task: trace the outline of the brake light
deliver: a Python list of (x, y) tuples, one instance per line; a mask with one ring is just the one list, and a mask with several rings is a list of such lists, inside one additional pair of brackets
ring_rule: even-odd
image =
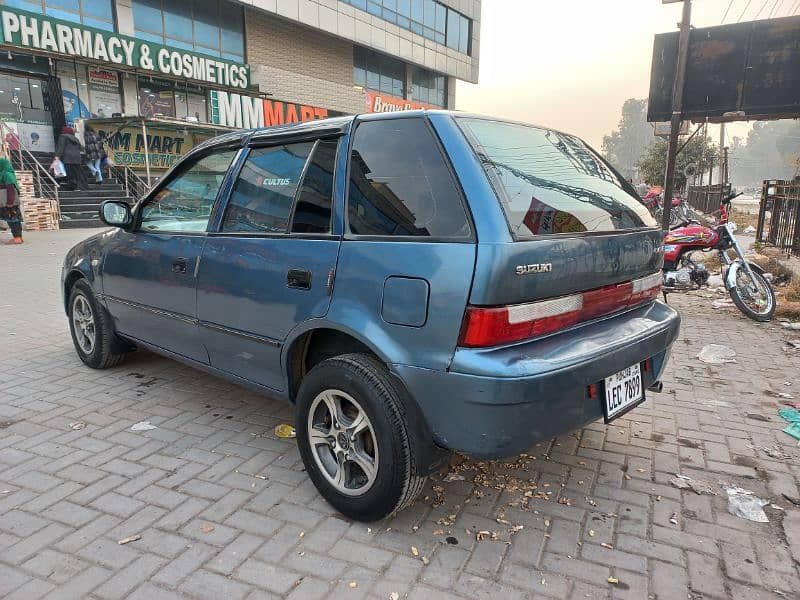
[(647, 277), (619, 284), (607, 286), (572, 295), (536, 302), (498, 307), (481, 307), (469, 306), (465, 313), (459, 345), (463, 347), (489, 347), (543, 336), (589, 320), (641, 304), (658, 296), (661, 286), (661, 273), (656, 273)]

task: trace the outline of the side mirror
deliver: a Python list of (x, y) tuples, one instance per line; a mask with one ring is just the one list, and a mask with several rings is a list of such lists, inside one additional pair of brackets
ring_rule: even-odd
[(128, 204), (124, 202), (111, 200), (101, 203), (99, 218), (106, 224), (115, 227), (125, 228), (131, 225), (133, 220), (130, 208)]

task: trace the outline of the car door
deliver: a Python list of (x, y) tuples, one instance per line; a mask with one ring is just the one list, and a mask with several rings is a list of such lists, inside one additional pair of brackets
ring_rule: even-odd
[(122, 334), (202, 363), (208, 364), (208, 357), (197, 332), (196, 297), (196, 282), (197, 266), (206, 237), (206, 232), (216, 199), (228, 169), (238, 148), (219, 149), (189, 158), (178, 166), (150, 195), (137, 212), (137, 225), (130, 231), (118, 231), (109, 245), (103, 261), (103, 294), (117, 330)]
[(281, 346), (294, 326), (308, 319), (326, 315), (330, 301), (330, 293), (339, 247), (339, 236), (333, 235), (331, 214), (338, 137), (308, 141), (275, 143), (251, 148), (234, 183), (217, 231), (209, 233), (200, 263), (197, 288), (198, 314), (202, 336), (212, 366), (248, 380), (278, 390), (283, 390), (285, 384), (280, 365)]

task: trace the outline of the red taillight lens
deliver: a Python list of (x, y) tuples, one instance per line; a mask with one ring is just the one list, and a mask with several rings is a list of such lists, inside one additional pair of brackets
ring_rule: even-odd
[(459, 345), (463, 347), (489, 347), (543, 336), (598, 317), (631, 307), (652, 299), (658, 295), (661, 285), (661, 273), (656, 273), (648, 277), (549, 300), (501, 307), (468, 307), (465, 314)]

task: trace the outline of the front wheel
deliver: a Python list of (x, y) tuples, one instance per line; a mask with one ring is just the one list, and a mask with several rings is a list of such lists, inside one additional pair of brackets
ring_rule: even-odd
[(737, 307), (748, 317), (756, 321), (763, 322), (769, 321), (773, 317), (776, 306), (776, 300), (774, 291), (769, 282), (759, 272), (753, 271), (754, 284), (744, 267), (737, 271), (735, 286), (729, 290), (730, 296)]
[(74, 284), (69, 297), (69, 319), (70, 329), (75, 349), (80, 359), (88, 366), (95, 369), (106, 369), (117, 365), (122, 361), (126, 353), (123, 343), (116, 337), (110, 317), (96, 300), (90, 286), (83, 280), (79, 280)]
[(303, 380), (298, 395), (296, 411), (296, 426), (298, 447), (307, 472), (320, 493), (330, 504), (344, 515), (358, 521), (375, 521), (397, 512), (409, 505), (421, 491), (427, 477), (419, 475), (419, 451), (410, 433), (402, 402), (384, 365), (372, 357), (361, 354), (349, 354), (328, 359), (315, 366)]

